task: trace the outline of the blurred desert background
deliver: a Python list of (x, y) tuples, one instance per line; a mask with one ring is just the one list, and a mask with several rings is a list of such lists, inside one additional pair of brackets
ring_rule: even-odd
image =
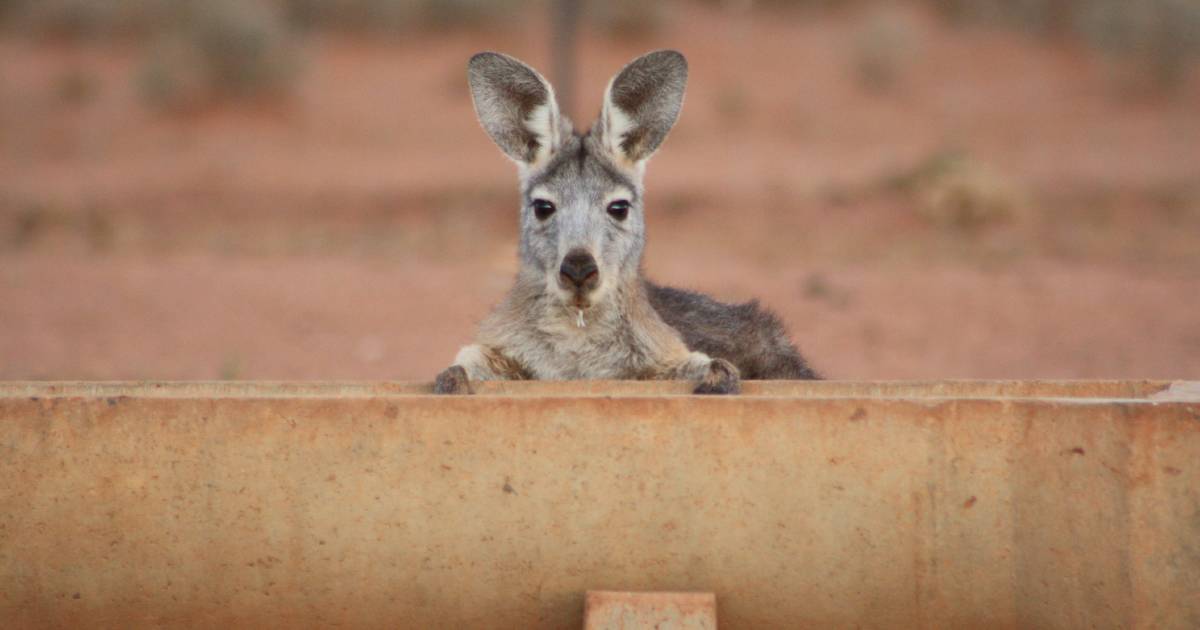
[[(648, 272), (658, 282), (705, 291), (728, 302), (758, 298), (782, 316), (811, 363), (830, 378), (1200, 378), (1200, 0), (865, 0), (583, 1), (576, 33), (571, 115), (581, 129), (597, 114), (603, 86), (626, 61), (653, 48), (678, 48), (691, 62), (688, 93), (680, 122), (647, 169)], [(505, 51), (554, 76), (552, 2), (452, 0), (0, 0), (0, 379), (431, 379), (472, 336), (476, 324), (507, 289), (516, 268), (516, 170), (478, 127), (466, 88), (465, 63), (477, 50)]]

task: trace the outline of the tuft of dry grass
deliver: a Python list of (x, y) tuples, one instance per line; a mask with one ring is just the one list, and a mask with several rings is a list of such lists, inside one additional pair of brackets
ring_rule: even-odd
[(898, 11), (893, 7), (879, 7), (867, 14), (853, 37), (851, 56), (856, 76), (861, 85), (872, 91), (885, 91), (891, 89), (913, 65), (918, 51), (919, 32), (907, 14)]
[(948, 150), (935, 153), (909, 171), (890, 178), (884, 186), (911, 198), (917, 215), (930, 224), (945, 229), (962, 232), (975, 232), (991, 226), (1012, 222), (1020, 218), (1028, 206), (1025, 193), (1014, 182), (991, 167), (962, 152)]

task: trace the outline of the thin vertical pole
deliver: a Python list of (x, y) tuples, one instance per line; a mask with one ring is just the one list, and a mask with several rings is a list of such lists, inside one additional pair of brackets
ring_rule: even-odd
[(583, 0), (553, 0), (551, 4), (553, 33), (552, 40), (552, 82), (555, 89), (560, 110), (570, 118), (574, 119), (575, 89), (577, 32)]

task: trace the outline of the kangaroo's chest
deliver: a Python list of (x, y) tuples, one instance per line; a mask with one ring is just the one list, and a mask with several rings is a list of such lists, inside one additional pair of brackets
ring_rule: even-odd
[(595, 322), (580, 327), (574, 322), (542, 322), (527, 335), (522, 335), (515, 347), (507, 349), (538, 379), (551, 380), (595, 379), (634, 379), (642, 369), (643, 357), (631, 341), (631, 336), (618, 325)]

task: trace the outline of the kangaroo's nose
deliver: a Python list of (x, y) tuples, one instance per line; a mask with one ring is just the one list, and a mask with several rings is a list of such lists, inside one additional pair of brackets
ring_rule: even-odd
[(588, 289), (594, 288), (598, 280), (598, 269), (594, 257), (584, 250), (578, 249), (570, 251), (562, 262), (560, 269), (560, 281), (565, 288)]

